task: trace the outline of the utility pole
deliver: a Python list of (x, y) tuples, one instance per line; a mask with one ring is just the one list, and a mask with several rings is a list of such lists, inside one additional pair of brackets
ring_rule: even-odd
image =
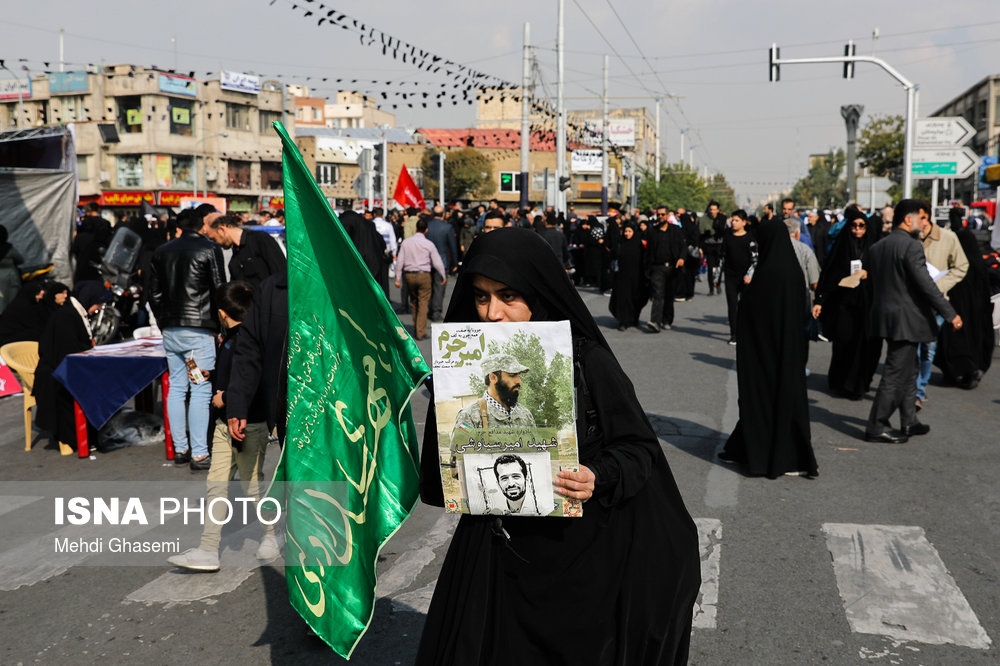
[(439, 191), (439, 203), (443, 208), (444, 204), (444, 197), (445, 187), (444, 183), (445, 173), (445, 169), (444, 165), (446, 157), (445, 152), (441, 151), (439, 153), (438, 173)]
[(520, 149), (520, 206), (522, 210), (529, 207), (530, 171), (530, 108), (528, 92), (531, 72), (530, 51), (530, 24), (526, 21), (524, 25), (523, 49), (522, 92), (521, 144)]
[[(568, 176), (566, 165), (566, 135), (567, 127), (564, 94), (564, 49), (565, 45), (564, 36), (564, 0), (558, 0), (557, 24), (557, 118), (556, 155), (556, 182), (561, 183), (563, 177)], [(566, 199), (562, 189), (557, 187), (555, 207), (557, 212), (566, 212)]]
[(660, 163), (661, 158), (660, 121), (660, 98), (657, 97), (655, 101), (655, 149), (654, 168), (655, 172), (654, 177), (657, 184), (660, 182), (660, 172), (661, 168)]
[(683, 163), (684, 157), (684, 152), (685, 134), (687, 131), (687, 129), (680, 129), (680, 152), (679, 154), (680, 158), (680, 162)]
[(64, 52), (64, 29), (60, 27), (59, 34), (59, 71), (64, 72), (65, 65)]
[(381, 175), (381, 191), (379, 195), (382, 199), (384, 215), (387, 216), (389, 211), (388, 198), (388, 162), (387, 139), (387, 125), (382, 125), (382, 132), (381, 146), (382, 152)]
[(602, 131), (602, 161), (601, 184), (601, 205), (602, 215), (608, 215), (609, 154), (609, 114), (608, 99), (609, 77), (609, 56), (605, 53), (604, 58), (603, 83), (603, 92)]
[(844, 78), (853, 78), (853, 64), (859, 62), (868, 62), (879, 66), (904, 87), (907, 96), (906, 104), (903, 178), (903, 198), (912, 197), (912, 156), (914, 140), (918, 86), (909, 80), (882, 59), (872, 56), (854, 56), (853, 44), (847, 43), (844, 56), (788, 59), (782, 59), (777, 44), (773, 44), (769, 50), (769, 81), (780, 81), (780, 65), (794, 64), (845, 63)]
[(856, 150), (856, 136), (860, 117), (864, 110), (864, 105), (853, 104), (841, 106), (840, 111), (846, 123), (847, 141), (846, 167), (847, 201), (858, 202), (857, 186), (855, 172)]

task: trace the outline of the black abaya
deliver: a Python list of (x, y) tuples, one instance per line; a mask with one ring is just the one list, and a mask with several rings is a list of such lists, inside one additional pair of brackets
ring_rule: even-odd
[(963, 327), (957, 331), (951, 326), (942, 327), (934, 363), (942, 370), (946, 380), (965, 388), (973, 388), (991, 365), (994, 343), (994, 333), (992, 325), (992, 306), (988, 271), (974, 234), (966, 229), (960, 229), (956, 233), (968, 260), (969, 268), (965, 277), (949, 291), (948, 299), (962, 319)]
[(845, 228), (838, 236), (825, 262), (817, 288), (816, 303), (822, 306), (820, 318), (824, 334), (831, 342), (831, 359), (828, 372), (828, 385), (832, 393), (859, 400), (868, 390), (878, 364), (882, 345), (881, 338), (868, 336), (872, 294), (872, 287), (869, 280), (863, 280), (856, 288), (840, 287), (839, 282), (850, 274), (851, 260), (860, 260), (869, 247), (879, 239), (879, 230), (869, 225), (864, 236), (855, 239), (850, 228)]
[[(533, 233), (504, 228), (478, 238), (472, 245), (445, 319), (450, 322), (476, 321), (471, 281), (476, 273), (504, 283), (519, 291), (531, 309), (533, 320), (570, 320), (580, 370), (577, 385), (581, 462), (597, 474), (595, 494), (584, 506), (582, 519), (461, 516), (440, 574), (422, 636), (417, 663), (437, 666), (509, 663), (540, 664), (683, 664), (687, 659), (693, 607), (701, 581), (696, 529), (686, 510), (660, 446), (628, 380), (586, 308), (545, 243)], [(421, 459), (421, 494), (426, 503), (443, 506), (434, 428), (426, 429)], [(433, 401), (427, 423), (434, 424)]]
[(802, 333), (805, 323), (806, 295), (802, 287), (804, 280), (784, 222), (772, 220), (760, 224), (756, 232), (759, 252), (757, 266), (752, 280), (743, 293), (738, 313), (737, 328), (737, 364), (739, 399), (739, 420), (723, 451), (724, 457), (744, 464), (750, 474), (775, 478), (787, 472), (804, 472), (810, 477), (819, 473), (812, 448), (804, 367), (806, 340)]
[(17, 341), (38, 341), (41, 337), (51, 312), (45, 298), (37, 300), (38, 293), (46, 287), (41, 280), (35, 280), (24, 284), (13, 300), (0, 315), (0, 346)]
[(39, 341), (39, 361), (35, 373), (33, 393), (37, 403), (36, 422), (38, 427), (51, 433), (57, 441), (72, 445), (76, 442), (75, 416), (72, 396), (59, 381), (53, 377), (53, 372), (67, 355), (84, 351), (91, 348), (93, 344), (83, 319), (68, 298), (64, 305), (57, 307), (51, 316)]
[(638, 326), (640, 314), (648, 298), (648, 289), (644, 272), (643, 246), (636, 229), (633, 237), (626, 240), (624, 233), (619, 243), (617, 255), (618, 269), (614, 274), (612, 295), (610, 299), (609, 310), (621, 326)]

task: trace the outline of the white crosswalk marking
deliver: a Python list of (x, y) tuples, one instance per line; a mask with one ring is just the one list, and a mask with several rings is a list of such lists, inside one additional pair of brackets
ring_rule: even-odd
[(935, 549), (926, 538), (923, 529), (918, 527), (827, 523), (823, 525), (840, 593), (851, 628), (854, 632), (888, 636), (895, 639), (935, 644), (951, 644), (989, 650), (991, 641)]
[(721, 548), (721, 521), (716, 519), (702, 518), (696, 518), (695, 522), (699, 532), (699, 548), (701, 559), (701, 573), (702, 581), (698, 599), (695, 606), (692, 627), (702, 629), (716, 629), (716, 617), (719, 589), (719, 580)]

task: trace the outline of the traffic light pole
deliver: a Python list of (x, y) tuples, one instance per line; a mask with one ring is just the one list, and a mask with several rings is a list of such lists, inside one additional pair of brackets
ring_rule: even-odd
[(851, 64), (861, 62), (868, 62), (879, 66), (902, 85), (907, 92), (903, 173), (903, 197), (909, 199), (912, 195), (912, 157), (914, 138), (916, 107), (916, 100), (918, 85), (910, 81), (885, 61), (873, 56), (859, 56), (851, 55), (835, 57), (822, 57), (787, 59), (781, 59), (776, 43), (772, 45), (769, 52), (770, 66), (770, 81), (780, 80), (778, 69), (781, 65), (802, 64), (839, 63)]
[(439, 194), (438, 197), (439, 203), (443, 208), (445, 199), (444, 196), (445, 186), (444, 182), (445, 176), (445, 170), (444, 165), (446, 157), (445, 152), (439, 152), (438, 171)]
[(527, 209), (529, 205), (530, 183), (529, 179), (530, 161), (530, 108), (528, 92), (531, 74), (530, 41), (530, 24), (526, 22), (524, 26), (524, 32), (522, 84), (521, 98), (522, 104), (520, 161), (519, 204), (522, 209)]

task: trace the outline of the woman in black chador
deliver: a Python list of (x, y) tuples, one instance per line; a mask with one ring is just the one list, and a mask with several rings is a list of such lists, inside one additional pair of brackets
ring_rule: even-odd
[(823, 334), (831, 340), (832, 351), (828, 374), (828, 383), (831, 393), (859, 401), (868, 390), (878, 363), (881, 351), (881, 338), (868, 336), (872, 292), (870, 282), (865, 278), (854, 288), (839, 286), (840, 280), (863, 268), (862, 258), (866, 252), (880, 237), (881, 225), (872, 225), (860, 211), (853, 214), (849, 211), (845, 227), (838, 235), (831, 252), (826, 258), (816, 292), (812, 316), (821, 319)]
[(957, 235), (968, 260), (969, 268), (965, 277), (949, 291), (948, 299), (962, 319), (963, 325), (959, 330), (946, 326), (942, 327), (934, 363), (941, 369), (947, 381), (965, 389), (974, 389), (991, 364), (994, 345), (994, 332), (992, 326), (992, 303), (988, 270), (978, 243), (973, 233), (963, 227), (960, 219), (952, 221), (952, 229)]
[[(88, 310), (98, 303), (102, 289), (88, 289), (77, 297), (70, 296), (62, 297), (69, 289), (60, 283), (51, 283), (48, 287), (55, 300), (56, 306), (39, 341), (39, 359), (35, 374), (33, 393), (37, 401), (36, 420), (38, 427), (51, 433), (60, 444), (64, 455), (70, 455), (76, 442), (76, 434), (73, 397), (52, 374), (67, 355), (85, 351), (93, 346), (92, 333), (87, 318)], [(95, 437), (90, 441), (96, 441), (96, 432), (88, 425), (88, 437)], [(96, 391), (101, 387), (93, 387)]]
[[(477, 238), (470, 248), (444, 321), (570, 321), (574, 341), (580, 472), (563, 471), (553, 483), (561, 494), (583, 500), (583, 518), (461, 516), (433, 594), (416, 663), (432, 666), (506, 664), (512, 659), (519, 664), (662, 665), (687, 663), (693, 607), (701, 583), (697, 531), (683, 503), (662, 450), (630, 382), (550, 247), (535, 233), (518, 229), (503, 229)], [(443, 507), (435, 428), (426, 428), (421, 460), (421, 496), (426, 503)], [(427, 424), (435, 424), (432, 399)]]
[(619, 323), (619, 330), (624, 330), (629, 327), (638, 326), (640, 313), (647, 300), (648, 290), (644, 273), (644, 248), (636, 227), (633, 222), (627, 222), (622, 230), (622, 236), (617, 249), (617, 269), (614, 274), (613, 287), (609, 305), (610, 312)]
[(719, 457), (723, 461), (744, 464), (750, 474), (775, 478), (789, 472), (817, 476), (818, 469), (812, 448), (804, 368), (806, 339), (803, 333), (806, 316), (806, 293), (802, 287), (804, 280), (784, 222), (770, 219), (757, 227), (758, 263), (752, 280), (743, 293), (737, 315), (737, 357), (739, 420)]

